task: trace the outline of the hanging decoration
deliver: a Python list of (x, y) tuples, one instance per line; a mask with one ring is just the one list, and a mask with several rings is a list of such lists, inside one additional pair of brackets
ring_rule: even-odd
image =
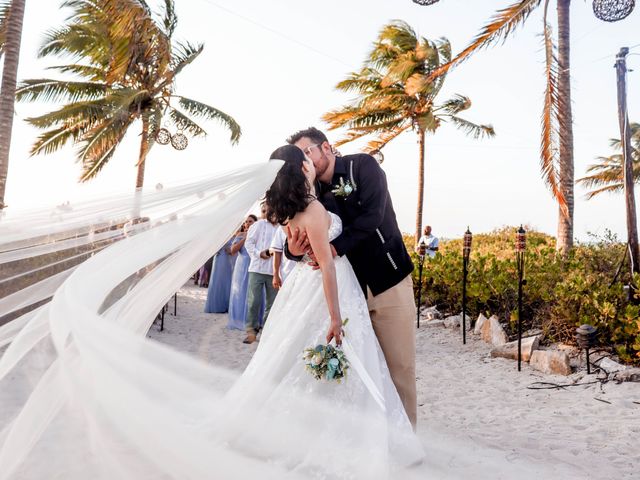
[(184, 135), (182, 130), (177, 130), (179, 131), (175, 134), (171, 136), (171, 145), (177, 150), (183, 150), (187, 148), (188, 144), (188, 138)]
[(156, 136), (156, 142), (159, 144), (163, 145), (167, 145), (171, 140), (171, 136), (172, 138), (170, 131), (166, 128), (162, 127), (157, 131)]
[(631, 14), (635, 6), (635, 0), (594, 0), (592, 5), (595, 16), (599, 19), (608, 22), (614, 22), (622, 20)]
[(413, 0), (414, 3), (424, 6), (428, 6), (436, 3), (440, 0)]

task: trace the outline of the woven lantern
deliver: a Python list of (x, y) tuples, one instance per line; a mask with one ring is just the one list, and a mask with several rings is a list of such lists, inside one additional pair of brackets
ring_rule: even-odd
[(635, 0), (594, 0), (592, 5), (594, 14), (599, 19), (608, 22), (615, 22), (623, 19), (630, 15), (635, 6)]

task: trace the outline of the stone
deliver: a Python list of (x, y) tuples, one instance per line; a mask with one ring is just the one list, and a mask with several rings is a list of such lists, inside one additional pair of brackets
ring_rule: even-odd
[(506, 333), (503, 328), (499, 321), (497, 316), (493, 315), (486, 321), (484, 323), (481, 330), (481, 338), (486, 342), (496, 346), (500, 345), (504, 345), (508, 340)]
[(432, 320), (429, 320), (420, 325), (424, 325), (426, 327), (444, 327), (444, 320), (440, 319), (436, 319)]
[(488, 319), (483, 314), (479, 314), (478, 318), (476, 321), (474, 328), (473, 333), (479, 335), (481, 332), (482, 327), (484, 324)]
[(640, 382), (640, 368), (627, 368), (627, 369), (614, 373), (613, 380), (619, 383), (627, 381), (632, 382)]
[(421, 312), (425, 319), (427, 320), (442, 319), (442, 315), (437, 309), (434, 305), (433, 307), (431, 307), (423, 308)]
[(534, 328), (528, 330), (522, 334), (522, 338), (524, 338), (538, 336), (540, 341), (542, 341), (544, 337), (543, 331), (540, 329)]
[[(491, 352), (491, 356), (517, 360), (518, 356), (518, 343), (517, 340), (494, 348)], [(522, 361), (529, 362), (532, 352), (539, 348), (539, 337), (535, 335), (534, 337), (524, 338), (521, 343)]]
[(556, 350), (534, 350), (531, 356), (530, 361), (531, 367), (544, 373), (558, 375), (571, 375), (571, 370), (570, 361), (569, 357), (565, 352)]
[(444, 319), (444, 326), (447, 328), (460, 328), (460, 325), (462, 321), (462, 316), (460, 315), (453, 315), (455, 316), (451, 316)]
[(625, 370), (628, 368), (624, 365), (622, 365), (607, 357), (605, 357), (596, 363), (597, 366), (602, 369), (605, 373), (609, 374)]

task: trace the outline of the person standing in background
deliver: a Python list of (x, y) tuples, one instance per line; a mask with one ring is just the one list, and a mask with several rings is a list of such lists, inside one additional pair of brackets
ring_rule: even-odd
[(436, 252), (439, 250), (439, 239), (432, 234), (432, 227), (428, 224), (424, 229), (423, 234), (420, 238), (415, 248), (417, 253), (420, 244), (423, 243), (426, 245), (426, 254), (431, 258), (435, 257)]
[[(250, 258), (250, 262), (248, 270), (247, 305), (247, 314), (245, 324), (247, 336), (242, 343), (250, 344), (256, 341), (257, 335), (262, 325), (266, 322), (271, 307), (278, 291), (273, 286), (273, 264), (269, 248), (278, 227), (266, 219), (266, 204), (261, 203), (261, 219), (252, 225), (248, 231), (245, 246)], [(260, 318), (260, 306), (262, 302), (263, 294), (267, 297), (263, 318)]]

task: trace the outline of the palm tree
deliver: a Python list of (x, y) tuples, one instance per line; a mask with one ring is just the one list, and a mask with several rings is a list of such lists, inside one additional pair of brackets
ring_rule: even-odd
[(424, 189), (425, 159), (425, 137), (427, 133), (434, 133), (444, 122), (448, 122), (476, 138), (494, 136), (494, 129), (489, 125), (477, 125), (457, 115), (471, 106), (469, 98), (458, 94), (436, 106), (435, 100), (444, 82), (444, 75), (432, 80), (430, 75), (451, 59), (450, 43), (444, 38), (435, 42), (419, 36), (405, 21), (394, 21), (382, 29), (362, 69), (338, 84), (337, 89), (347, 92), (355, 92), (359, 95), (356, 100), (338, 109), (326, 113), (323, 119), (329, 123), (331, 129), (347, 127), (348, 132), (345, 138), (338, 142), (336, 146), (370, 135), (375, 137), (365, 147), (369, 152), (380, 150), (388, 143), (406, 131), (412, 130), (417, 134), (419, 145), (418, 194), (415, 237), (417, 241), (421, 234)]
[(63, 5), (72, 8), (73, 13), (61, 28), (49, 32), (39, 52), (40, 56), (59, 55), (70, 57), (71, 63), (50, 68), (64, 74), (71, 74), (80, 79), (37, 79), (22, 81), (17, 91), (17, 99), (24, 101), (44, 100), (65, 103), (61, 108), (37, 117), (26, 119), (31, 124), (46, 131), (39, 135), (31, 150), (32, 155), (56, 151), (69, 142), (79, 146), (77, 160), (82, 166), (81, 182), (95, 177), (111, 158), (130, 127), (137, 121), (141, 121), (141, 138), (137, 166), (136, 189), (143, 186), (146, 158), (164, 121), (170, 121), (178, 128), (194, 136), (205, 135), (205, 129), (195, 121), (201, 119), (218, 121), (231, 130), (231, 141), (236, 144), (242, 131), (233, 118), (220, 110), (192, 99), (175, 94), (175, 78), (203, 52), (203, 44), (171, 43), (177, 23), (173, 0), (165, 0), (163, 14), (156, 16), (143, 0), (66, 0)]
[(0, 91), (0, 212), (5, 206), (4, 200), (6, 185), (14, 112), (15, 96), (22, 30), (25, 7), (25, 0), (5, 0), (0, 2), (0, 55), (4, 56), (2, 80)]
[(570, 0), (556, 0), (558, 29), (557, 48), (553, 38), (553, 32), (547, 20), (550, 0), (519, 0), (497, 12), (468, 46), (434, 74), (434, 76), (444, 74), (479, 50), (507, 38), (520, 25), (526, 22), (532, 12), (542, 5), (544, 24), (543, 32), (546, 56), (546, 77), (547, 81), (542, 119), (541, 150), (541, 166), (542, 176), (559, 205), (557, 249), (562, 252), (568, 251), (573, 245), (574, 191), (574, 174), (570, 71)]
[[(592, 175), (588, 175), (579, 179), (576, 181), (587, 188), (594, 189), (587, 193), (587, 198), (591, 199), (604, 192), (616, 193), (624, 191), (624, 160), (622, 154), (614, 154), (608, 157), (597, 157), (598, 163), (590, 165), (586, 171)], [(640, 123), (630, 123), (632, 151), (633, 169), (633, 177), (634, 183), (640, 183)], [(610, 142), (611, 147), (621, 151), (621, 141), (618, 139), (611, 139)]]

